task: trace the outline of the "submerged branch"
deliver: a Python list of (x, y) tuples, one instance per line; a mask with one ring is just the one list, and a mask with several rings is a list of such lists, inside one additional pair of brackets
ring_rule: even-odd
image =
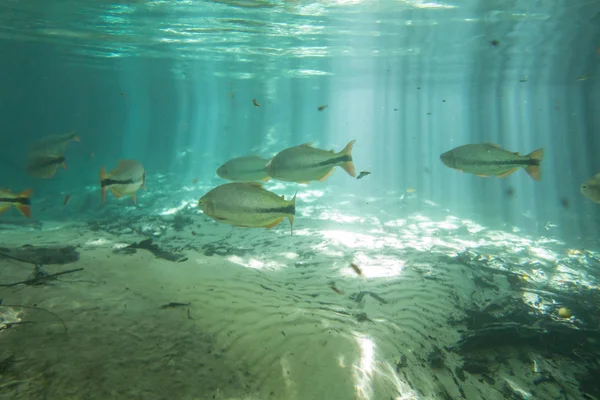
[(58, 276), (83, 270), (83, 268), (78, 268), (47, 275), (38, 275), (33, 278), (28, 279), (23, 281), (7, 284), (0, 284), (0, 287), (9, 287), (16, 286), (21, 284), (34, 285), (43, 283), (44, 281), (56, 278)]

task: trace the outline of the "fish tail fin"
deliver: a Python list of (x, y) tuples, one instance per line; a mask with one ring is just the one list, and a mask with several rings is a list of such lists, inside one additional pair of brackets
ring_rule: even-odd
[(296, 197), (298, 192), (297, 190), (293, 197), (289, 202), (290, 207), (291, 209), (287, 216), (288, 220), (289, 220), (290, 224), (291, 235), (293, 235), (293, 226), (295, 215), (296, 208), (295, 210)]
[(540, 165), (544, 154), (544, 150), (545, 149), (541, 148), (534, 151), (527, 155), (528, 159), (535, 161), (535, 164), (526, 167), (526, 172), (536, 181), (541, 181), (541, 169)]
[(27, 218), (31, 218), (31, 213), (29, 200), (33, 191), (32, 189), (28, 189), (18, 194), (18, 197), (22, 199), (27, 199), (29, 204), (18, 203), (14, 205), (19, 211), (19, 212)]
[(100, 175), (99, 173), (100, 179), (101, 188), (102, 196), (102, 204), (104, 204), (105, 203), (107, 187), (102, 185), (102, 182), (108, 178), (108, 175), (104, 166), (102, 166), (100, 170)]
[(28, 189), (18, 194), (19, 198), (23, 198), (28, 199), (30, 198), (33, 192), (33, 190), (32, 189)]
[(341, 166), (350, 176), (355, 177), (356, 177), (356, 171), (355, 166), (352, 159), (352, 150), (353, 146), (356, 141), (357, 140), (351, 140), (341, 152), (342, 155), (348, 156), (349, 160), (344, 162)]

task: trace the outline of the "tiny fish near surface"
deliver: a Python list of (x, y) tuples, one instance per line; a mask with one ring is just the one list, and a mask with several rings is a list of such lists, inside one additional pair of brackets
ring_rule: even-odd
[(501, 148), (495, 144), (470, 144), (461, 146), (446, 152), (440, 156), (441, 161), (447, 166), (454, 169), (484, 177), (491, 176), (495, 176), (503, 178), (522, 168), (536, 181), (541, 181), (541, 172), (540, 165), (545, 151), (541, 148), (536, 150), (525, 156)]
[(291, 200), (285, 200), (283, 196), (278, 195), (263, 188), (261, 183), (255, 182), (233, 182), (218, 186), (207, 193), (199, 200), (199, 206), (204, 214), (220, 222), (240, 227), (258, 227), (271, 228), (281, 223), (286, 216), (289, 220), (292, 234), (295, 211), (296, 194)]
[(359, 180), (366, 176), (371, 174), (371, 172), (367, 171), (361, 171), (357, 177), (356, 179)]
[(280, 152), (269, 161), (266, 166), (266, 171), (269, 176), (277, 180), (301, 183), (308, 183), (311, 181), (324, 181), (330, 176), (336, 166), (342, 167), (350, 176), (356, 177), (356, 173), (351, 152), (355, 141), (354, 139), (348, 143), (344, 149), (336, 153), (334, 150), (328, 151), (312, 147), (312, 143), (307, 143), (286, 149)]

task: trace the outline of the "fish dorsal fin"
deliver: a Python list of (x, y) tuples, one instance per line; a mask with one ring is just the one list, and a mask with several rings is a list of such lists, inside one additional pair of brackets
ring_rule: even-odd
[(249, 186), (251, 186), (261, 188), (263, 187), (262, 183), (258, 182), (246, 182), (245, 184)]
[(328, 152), (335, 154), (335, 150), (333, 149), (332, 149)]
[(285, 199), (284, 195), (281, 195), (280, 198), (284, 200), (285, 200)]
[(313, 142), (308, 142), (306, 143), (302, 144), (298, 147), (308, 147), (312, 148)]
[(501, 148), (500, 145), (499, 145), (495, 143), (487, 143), (488, 146), (491, 146), (497, 148)]
[(518, 155), (516, 156), (520, 156), (520, 152), (514, 152), (513, 154)]

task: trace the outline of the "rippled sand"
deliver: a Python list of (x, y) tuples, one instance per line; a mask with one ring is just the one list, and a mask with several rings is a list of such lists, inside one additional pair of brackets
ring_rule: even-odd
[[(537, 398), (558, 398), (561, 390), (554, 384), (535, 385), (530, 358), (507, 351), (487, 375), (460, 372), (464, 360), (452, 349), (460, 340), (466, 308), (511, 291), (507, 281), (492, 275), (492, 289), (480, 286), (481, 271), (455, 261), (458, 253), (494, 242), (495, 251), (516, 254), (538, 262), (529, 272), (532, 280), (543, 279), (532, 271), (567, 248), (548, 240), (535, 240), (485, 229), (472, 222), (444, 215), (429, 219), (416, 212), (404, 219), (363, 217), (335, 223), (335, 216), (349, 215), (340, 209), (305, 210), (305, 223), (299, 217), (294, 236), (289, 236), (289, 225), (270, 230), (233, 229), (192, 214), (192, 222), (155, 237), (157, 245), (180, 255), (179, 262), (158, 258), (146, 250), (124, 251), (123, 246), (145, 238), (134, 230), (128, 234), (99, 230), (87, 224), (55, 225), (46, 222), (46, 230), (17, 229), (5, 235), (4, 247), (63, 245), (76, 245), (80, 260), (64, 265), (43, 265), (48, 274), (77, 267), (85, 269), (44, 285), (0, 288), (4, 320), (10, 320), (9, 312), (18, 311), (22, 323), (0, 331), (0, 399), (7, 399), (359, 399), (503, 399), (511, 392), (536, 390)], [(545, 367), (559, 377), (568, 398), (578, 398), (576, 365), (557, 356)], [(32, 265), (0, 258), (0, 284), (27, 279)], [(306, 222), (309, 215), (331, 216), (327, 222)], [(350, 261), (362, 267), (363, 277), (350, 268)], [(438, 348), (443, 360), (438, 366), (432, 358)], [(28, 305), (52, 312), (18, 307), (10, 305)], [(173, 302), (191, 304), (161, 307)], [(157, 221), (138, 221), (140, 226)]]

